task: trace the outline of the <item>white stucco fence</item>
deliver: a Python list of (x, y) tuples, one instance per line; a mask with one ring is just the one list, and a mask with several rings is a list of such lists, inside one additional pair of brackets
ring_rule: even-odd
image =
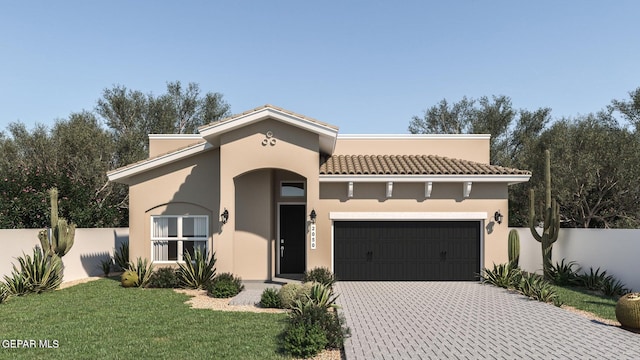
[[(122, 242), (129, 242), (129, 228), (104, 228), (86, 229), (77, 229), (73, 247), (62, 259), (64, 264), (64, 281), (70, 281), (103, 274), (100, 265), (101, 260), (113, 255), (115, 249), (119, 247)], [(19, 266), (16, 259), (24, 253), (32, 256), (32, 249), (40, 243), (37, 236), (39, 229), (2, 229), (0, 233), (0, 243), (2, 250), (0, 254), (0, 280), (6, 275), (10, 275), (13, 263)]]
[[(607, 274), (615, 277), (632, 290), (640, 291), (640, 229), (564, 229), (560, 230), (559, 237), (553, 248), (553, 262), (559, 262), (564, 258), (565, 262), (574, 261), (584, 270), (588, 272), (591, 266), (595, 269), (606, 270)], [(541, 245), (533, 237), (528, 228), (516, 228), (520, 236), (521, 248), (520, 265), (524, 270), (541, 272), (542, 264)]]

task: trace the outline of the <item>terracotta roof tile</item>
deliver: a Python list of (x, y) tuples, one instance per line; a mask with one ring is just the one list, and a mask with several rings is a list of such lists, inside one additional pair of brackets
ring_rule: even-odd
[(334, 155), (321, 157), (320, 170), (320, 175), (531, 175), (529, 171), (486, 164), (432, 155)]

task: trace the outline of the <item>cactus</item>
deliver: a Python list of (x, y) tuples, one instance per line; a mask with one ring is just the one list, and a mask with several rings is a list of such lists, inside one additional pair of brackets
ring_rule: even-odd
[(519, 266), (520, 246), (520, 241), (518, 232), (514, 228), (509, 232), (508, 239), (508, 249), (509, 263), (513, 268), (517, 268)]
[(535, 201), (535, 194), (534, 189), (530, 189), (530, 206), (529, 227), (534, 238), (541, 243), (543, 262), (543, 270), (545, 278), (549, 278), (549, 271), (552, 266), (552, 248), (558, 237), (560, 226), (560, 219), (559, 208), (556, 200), (551, 198), (550, 154), (549, 150), (545, 151), (546, 162), (545, 175), (546, 197), (543, 227), (540, 235), (534, 226), (536, 226)]
[(56, 256), (61, 257), (68, 253), (72, 246), (73, 246), (76, 226), (72, 223), (68, 223), (66, 219), (58, 217), (58, 192), (56, 188), (49, 189), (51, 208), (51, 229), (45, 229), (40, 231), (38, 235), (44, 253), (51, 257)]
[(137, 286), (139, 279), (139, 278), (136, 272), (131, 270), (126, 270), (121, 276), (121, 286), (127, 288)]

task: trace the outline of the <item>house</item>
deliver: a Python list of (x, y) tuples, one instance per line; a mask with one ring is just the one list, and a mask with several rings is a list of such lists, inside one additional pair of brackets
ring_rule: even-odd
[(202, 127), (196, 135), (149, 135), (150, 157), (145, 160), (107, 173), (109, 180), (129, 185), (130, 199), (130, 258), (148, 258), (156, 264), (175, 264), (183, 259), (183, 253), (200, 246), (216, 253), (218, 272), (231, 272), (247, 280), (265, 280), (302, 273), (315, 267), (329, 267), (341, 280), (474, 280), (484, 265), (507, 261), (508, 185), (529, 181), (530, 172), (488, 164), (490, 135), (340, 135), (337, 127), (272, 105), (266, 105)]

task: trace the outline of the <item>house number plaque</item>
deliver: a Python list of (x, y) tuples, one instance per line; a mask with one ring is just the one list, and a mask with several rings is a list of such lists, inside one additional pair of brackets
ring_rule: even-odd
[(310, 245), (311, 249), (316, 249), (316, 224), (311, 224), (310, 227)]

